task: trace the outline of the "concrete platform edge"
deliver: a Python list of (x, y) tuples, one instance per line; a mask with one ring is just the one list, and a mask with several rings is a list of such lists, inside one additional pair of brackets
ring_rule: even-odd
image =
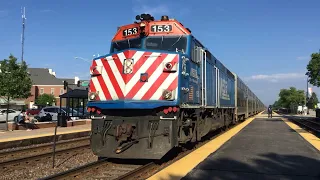
[(320, 139), (314, 135), (308, 132), (299, 126), (292, 122), (287, 118), (285, 117), (280, 118), (292, 129), (297, 133), (305, 140), (311, 145), (311, 147), (319, 151), (320, 153)]
[[(149, 180), (172, 179), (172, 178), (176, 179), (180, 179), (184, 177), (195, 167), (205, 159), (211, 154), (219, 149), (222, 145), (228, 141), (234, 136), (237, 134), (250, 123), (259, 115), (263, 113), (265, 111), (262, 111), (256, 115), (246, 120), (237, 126), (231, 129), (222, 135), (215, 138), (186, 156), (170, 165), (167, 167), (161, 170), (152, 176), (147, 179)], [(197, 157), (195, 159), (194, 157), (195, 153)]]
[[(54, 134), (52, 135), (39, 137), (23, 139), (19, 140), (8, 141), (4, 142), (0, 142), (0, 150), (4, 149), (20, 147), (29, 146), (27, 145), (35, 144), (48, 143), (53, 142), (54, 138)], [(77, 132), (61, 134), (57, 134), (57, 141), (63, 140), (67, 140), (75, 138), (86, 137), (84, 136), (89, 136), (90, 132), (91, 131), (83, 131), (81, 132)]]

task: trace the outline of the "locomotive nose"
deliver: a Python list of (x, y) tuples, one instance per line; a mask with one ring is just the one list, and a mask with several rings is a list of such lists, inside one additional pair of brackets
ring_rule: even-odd
[[(95, 71), (101, 70), (98, 68), (102, 66), (101, 73), (101, 77), (98, 76), (96, 83), (92, 89), (100, 89), (99, 94), (100, 100), (162, 100), (162, 95), (165, 90), (172, 91), (177, 88), (177, 84), (178, 72), (177, 74), (179, 56), (178, 54), (160, 53), (156, 52), (131, 50), (130, 50), (131, 49), (116, 53), (106, 57), (96, 60), (97, 67), (91, 69)], [(171, 96), (175, 97), (175, 93)]]

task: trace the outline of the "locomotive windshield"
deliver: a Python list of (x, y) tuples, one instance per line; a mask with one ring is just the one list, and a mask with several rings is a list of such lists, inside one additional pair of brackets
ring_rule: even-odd
[(182, 36), (163, 36), (159, 37), (148, 37), (146, 40), (146, 49), (159, 50), (172, 51), (176, 51), (177, 48), (179, 51), (183, 50), (184, 52), (186, 51), (187, 39), (186, 37)]
[(139, 38), (135, 38), (137, 39), (128, 39), (123, 41), (113, 42), (112, 44), (111, 53), (127, 49), (132, 48), (141, 48), (141, 39)]
[[(145, 40), (145, 48), (151, 50), (157, 50), (172, 51), (176, 51), (177, 48), (180, 51), (186, 51), (187, 42), (187, 38), (184, 36), (159, 36), (155, 37), (147, 37)], [(142, 48), (142, 40), (144, 40), (140, 38), (137, 38), (133, 39), (129, 39), (121, 41), (113, 42), (111, 48), (111, 53), (120, 51), (131, 48), (135, 48), (139, 49)]]

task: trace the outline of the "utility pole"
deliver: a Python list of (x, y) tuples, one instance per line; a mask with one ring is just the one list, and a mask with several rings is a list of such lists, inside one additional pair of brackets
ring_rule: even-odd
[(24, 38), (25, 24), (26, 17), (25, 14), (25, 8), (24, 6), (23, 10), (21, 6), (22, 20), (22, 32), (21, 39), (22, 51), (21, 60), (23, 64), (24, 61)]
[(309, 82), (308, 79), (309, 81), (309, 76), (307, 76), (307, 89), (306, 100), (307, 114), (309, 114), (308, 101), (309, 103), (309, 87), (308, 86)]

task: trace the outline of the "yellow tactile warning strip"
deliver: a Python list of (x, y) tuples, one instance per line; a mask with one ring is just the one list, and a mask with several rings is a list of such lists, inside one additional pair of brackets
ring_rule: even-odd
[[(51, 132), (39, 134), (35, 134), (27, 136), (21, 136), (3, 139), (0, 139), (0, 143), (3, 142), (7, 142), (19, 140), (30, 139), (43, 137), (50, 136), (54, 135), (54, 130)], [(90, 128), (86, 128), (74, 130), (59, 132), (59, 127), (57, 130), (57, 135), (61, 135), (68, 134), (78, 133), (82, 132), (91, 131), (91, 125)]]
[[(174, 179), (180, 179), (187, 175), (190, 171), (205, 159), (212, 153), (219, 149), (222, 145), (235, 135), (246, 126), (256, 118), (256, 116), (253, 117), (248, 119), (242, 123), (226, 132), (212, 140), (207, 143), (181, 159), (165, 168), (149, 178), (147, 179), (150, 180), (164, 180), (168, 179), (172, 180), (174, 176)], [(257, 115), (264, 113), (262, 112)]]
[(318, 150), (320, 151), (320, 138), (319, 138), (312, 134), (306, 131), (302, 128), (292, 122), (286, 118), (281, 118), (288, 126), (294, 130), (307, 141), (312, 145)]

